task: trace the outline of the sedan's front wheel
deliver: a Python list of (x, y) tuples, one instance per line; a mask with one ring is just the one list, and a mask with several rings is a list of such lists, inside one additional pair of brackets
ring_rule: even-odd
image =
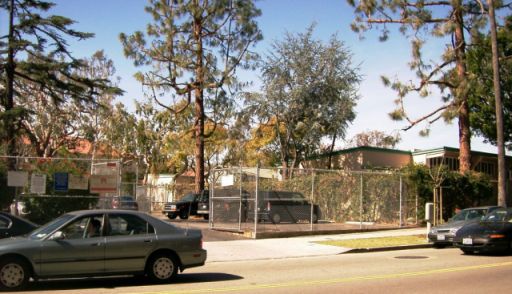
[(16, 291), (25, 288), (29, 281), (30, 275), (30, 269), (28, 265), (23, 260), (16, 258), (8, 258), (0, 262), (0, 290)]
[(177, 274), (178, 270), (178, 263), (173, 255), (160, 254), (151, 258), (148, 263), (146, 271), (149, 278), (153, 281), (158, 283), (162, 283), (169, 282), (174, 279)]
[(474, 253), (474, 251), (466, 249), (461, 249), (465, 255), (473, 255)]

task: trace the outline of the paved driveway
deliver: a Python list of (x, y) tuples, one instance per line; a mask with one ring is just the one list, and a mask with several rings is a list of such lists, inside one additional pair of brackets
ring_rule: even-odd
[(153, 214), (156, 216), (164, 220), (169, 222), (182, 228), (190, 228), (201, 229), (203, 236), (203, 242), (221, 241), (242, 240), (249, 239), (241, 234), (232, 232), (225, 231), (213, 230), (209, 229), (208, 221), (201, 218), (191, 217), (186, 220), (177, 219), (171, 220), (164, 215)]

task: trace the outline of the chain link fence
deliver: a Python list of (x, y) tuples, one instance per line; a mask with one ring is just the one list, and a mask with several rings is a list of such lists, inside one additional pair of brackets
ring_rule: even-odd
[(417, 225), (417, 195), (399, 172), (366, 172), (301, 169), (290, 169), (285, 172), (281, 169), (239, 168), (213, 170), (210, 180), (210, 227), (214, 229), (244, 232), (256, 237), (262, 234), (280, 232), (333, 231), (356, 229), (393, 228)]
[(114, 208), (120, 200), (120, 196), (130, 196), (139, 203), (139, 209), (144, 210), (149, 206), (144, 199), (136, 199), (137, 191), (134, 173), (117, 159), (56, 158), (26, 157), (0, 156), (0, 203), (2, 208), (16, 214), (21, 214), (33, 221), (41, 224), (69, 211), (75, 210), (97, 208)]

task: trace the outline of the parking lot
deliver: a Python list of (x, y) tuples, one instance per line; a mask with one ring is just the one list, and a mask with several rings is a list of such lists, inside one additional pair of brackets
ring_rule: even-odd
[[(268, 222), (258, 223), (258, 232), (257, 239), (264, 238), (274, 238), (317, 235), (325, 235), (364, 232), (379, 231), (393, 229), (397, 229), (396, 225), (392, 224), (393, 225), (354, 222), (340, 223), (325, 222), (319, 221), (319, 223), (313, 225), (313, 230), (311, 230), (311, 224), (307, 223), (285, 223), (275, 224)], [(238, 240), (251, 239), (255, 237), (251, 233), (254, 223), (252, 222), (245, 222), (240, 225), (240, 231), (237, 223), (216, 223), (215, 229), (210, 229), (208, 220), (205, 220), (201, 217), (192, 216), (188, 219), (184, 220), (178, 218), (171, 220), (163, 214), (159, 212), (154, 212), (153, 215), (182, 228), (191, 228), (200, 229), (203, 234), (203, 239), (205, 242)], [(402, 228), (415, 228), (418, 226), (412, 225), (410, 226), (405, 226)], [(220, 229), (223, 227), (227, 229)]]

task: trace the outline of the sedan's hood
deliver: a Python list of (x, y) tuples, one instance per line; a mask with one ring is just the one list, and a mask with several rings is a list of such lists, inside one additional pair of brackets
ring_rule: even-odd
[(5, 238), (0, 240), (0, 253), (2, 252), (1, 251), (7, 248), (11, 249), (12, 248), (19, 248), (24, 247), (34, 241), (31, 240), (25, 237), (8, 237), (10, 238)]
[(452, 221), (434, 227), (433, 229), (444, 229), (459, 228), (463, 226), (468, 222), (466, 221)]

